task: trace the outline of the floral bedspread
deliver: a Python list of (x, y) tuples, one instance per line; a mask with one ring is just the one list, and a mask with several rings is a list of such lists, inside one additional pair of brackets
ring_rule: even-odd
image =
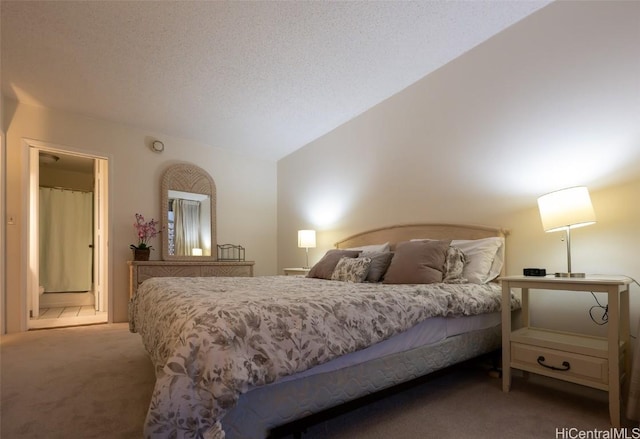
[[(473, 315), (501, 310), (501, 288), (497, 285), (451, 284), (408, 285), (360, 284), (290, 276), (265, 277), (153, 278), (144, 282), (129, 305), (131, 331), (140, 333), (155, 366), (157, 379), (144, 427), (144, 438), (225, 438), (220, 419), (235, 404), (240, 394), (253, 387), (270, 383), (281, 377), (302, 371), (344, 354), (364, 348), (397, 334), (430, 317)], [(511, 309), (519, 307), (518, 300), (512, 297)]]

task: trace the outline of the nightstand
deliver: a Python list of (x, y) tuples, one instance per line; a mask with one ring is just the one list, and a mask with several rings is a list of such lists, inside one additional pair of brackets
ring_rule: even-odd
[[(633, 280), (624, 276), (588, 276), (584, 278), (557, 278), (553, 276), (539, 277), (517, 276), (500, 277), (502, 284), (502, 303), (510, 303), (511, 288), (520, 288), (522, 295), (522, 328), (512, 329), (510, 307), (502, 307), (502, 341), (503, 391), (508, 393), (511, 383), (511, 368), (517, 369), (571, 382), (607, 391), (609, 395), (609, 408), (610, 420), (613, 427), (619, 428), (621, 420), (620, 405), (622, 381), (627, 377), (630, 371), (630, 357), (628, 353), (630, 328), (629, 323), (629, 285)], [(529, 290), (558, 290), (558, 294), (567, 291), (600, 292), (608, 294), (608, 310), (607, 337), (601, 337), (530, 327)]]
[(283, 271), (284, 271), (284, 275), (302, 275), (306, 276), (309, 272), (311, 268), (284, 268)]

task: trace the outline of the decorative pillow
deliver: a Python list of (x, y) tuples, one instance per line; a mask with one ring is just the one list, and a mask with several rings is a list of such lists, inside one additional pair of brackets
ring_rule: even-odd
[(390, 246), (389, 242), (387, 242), (383, 244), (372, 245), (368, 245), (350, 248), (346, 249), (349, 250), (356, 250), (364, 252), (389, 252), (390, 250)]
[(360, 254), (360, 251), (355, 251), (334, 249), (327, 252), (320, 261), (313, 266), (307, 275), (307, 277), (314, 278), (318, 278), (330, 280), (333, 272), (337, 264), (342, 257), (355, 258)]
[(444, 265), (446, 257), (447, 250), (450, 245), (450, 241), (405, 241), (397, 244), (394, 256), (386, 273), (384, 276), (383, 283), (388, 284), (421, 284), (442, 282), (443, 278)]
[(371, 259), (366, 257), (350, 258), (352, 257), (342, 257), (338, 262), (332, 274), (331, 279), (332, 280), (351, 282), (358, 283), (363, 282), (367, 276), (371, 263)]
[(444, 268), (445, 268), (443, 279), (444, 283), (466, 283), (469, 281), (462, 276), (462, 275), (466, 260), (465, 254), (458, 247), (450, 246), (447, 251)]
[(470, 283), (485, 284), (496, 278), (501, 272), (504, 261), (504, 238), (498, 237), (491, 237), (474, 240), (455, 240), (451, 241), (451, 245), (460, 249), (464, 254), (466, 258), (466, 263), (463, 270), (462, 277), (466, 278)]
[(387, 270), (394, 254), (389, 251), (384, 252), (370, 251), (363, 251), (358, 258), (362, 258), (366, 257), (371, 259), (371, 264), (365, 280), (367, 282), (379, 282), (383, 277)]

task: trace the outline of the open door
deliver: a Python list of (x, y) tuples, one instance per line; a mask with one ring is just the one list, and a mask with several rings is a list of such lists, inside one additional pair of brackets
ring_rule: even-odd
[[(29, 194), (27, 218), (28, 218), (27, 255), (28, 266), (24, 299), (25, 321), (24, 330), (109, 322), (109, 261), (108, 238), (109, 223), (108, 210), (108, 159), (80, 151), (73, 151), (37, 141), (24, 139), (25, 172), (28, 176)], [(83, 192), (84, 197), (74, 197), (82, 200), (88, 211), (89, 225), (86, 231), (88, 240), (82, 245), (82, 249), (72, 253), (73, 258), (86, 251), (91, 259), (84, 269), (84, 265), (73, 261), (67, 252), (64, 258), (59, 258), (48, 250), (64, 248), (53, 244), (52, 238), (66, 242), (64, 233), (52, 234), (41, 223), (43, 212), (46, 206), (40, 205), (48, 199), (40, 192), (50, 190), (77, 194)], [(73, 276), (63, 277), (76, 279), (86, 272), (86, 288), (49, 288), (52, 284), (50, 270), (43, 273), (41, 269), (52, 267), (47, 261), (63, 262), (64, 274), (69, 266)], [(48, 172), (43, 173), (43, 155), (53, 155), (57, 164), (47, 163)], [(41, 245), (46, 245), (47, 252), (41, 252)], [(58, 187), (58, 180), (63, 184), (69, 187)], [(70, 211), (65, 203), (63, 211)]]

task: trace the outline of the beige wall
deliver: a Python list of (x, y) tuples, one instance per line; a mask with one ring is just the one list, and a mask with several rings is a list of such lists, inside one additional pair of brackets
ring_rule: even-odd
[[(305, 251), (296, 247), (296, 229), (316, 228), (318, 247), (310, 250), (310, 263), (316, 262), (336, 241), (359, 231), (393, 224), (417, 222), (450, 222), (500, 226), (510, 229), (507, 258), (509, 274), (518, 274), (526, 266), (546, 268), (549, 272), (566, 270), (566, 252), (560, 235), (543, 233), (535, 199), (546, 192), (576, 185), (589, 186), (599, 223), (574, 231), (573, 268), (578, 271), (625, 274), (640, 280), (638, 253), (640, 246), (640, 128), (638, 124), (640, 63), (637, 54), (640, 32), (637, 24), (638, 2), (557, 2), (537, 12), (377, 106), (278, 162), (278, 268), (302, 266)], [(589, 322), (588, 309), (595, 304), (592, 297), (554, 294), (533, 298), (534, 322), (597, 333), (604, 329)], [(633, 331), (640, 311), (640, 286), (632, 287)], [(567, 304), (570, 309), (555, 309)]]
[[(160, 176), (168, 165), (179, 162), (194, 163), (208, 171), (216, 182), (218, 198), (217, 205), (218, 243), (242, 244), (246, 249), (246, 259), (256, 261), (255, 275), (276, 274), (276, 167), (274, 163), (238, 155), (212, 146), (64, 112), (24, 105), (6, 100), (4, 104), (5, 125), (7, 129), (7, 214), (14, 217), (16, 224), (7, 227), (7, 271), (6, 320), (8, 332), (19, 331), (24, 317), (21, 310), (26, 284), (25, 246), (26, 240), (26, 211), (27, 191), (22, 139), (27, 138), (59, 145), (73, 151), (82, 151), (108, 157), (111, 174), (111, 236), (110, 245), (112, 257), (111, 290), (113, 297), (113, 321), (127, 321), (128, 275), (126, 261), (131, 258), (130, 244), (135, 243), (135, 235), (132, 225), (136, 211), (150, 218), (160, 216)], [(166, 150), (161, 154), (153, 153), (148, 147), (150, 139), (162, 139)], [(160, 259), (160, 239), (151, 244), (158, 250), (152, 253), (152, 259)]]

